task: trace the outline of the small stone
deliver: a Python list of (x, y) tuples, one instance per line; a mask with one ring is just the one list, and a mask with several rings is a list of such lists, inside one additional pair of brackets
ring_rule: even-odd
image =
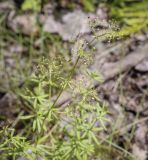
[[(137, 65), (136, 65), (135, 69), (142, 72), (147, 72), (148, 70), (148, 59), (146, 59), (143, 61)], [(140, 53), (139, 52), (139, 54), (140, 54)]]
[(61, 32), (61, 30), (62, 24), (61, 24), (57, 21), (56, 21), (52, 15), (50, 16), (48, 16), (47, 21), (46, 19), (45, 23), (43, 27), (43, 31), (51, 33), (56, 33)]
[(32, 14), (33, 15), (28, 14), (20, 15), (15, 15), (17, 16), (13, 15), (16, 13), (11, 13), (8, 18), (8, 22), (7, 23), (10, 28), (15, 32), (18, 33), (22, 33), (27, 35), (36, 34), (38, 32), (38, 28), (36, 16)]

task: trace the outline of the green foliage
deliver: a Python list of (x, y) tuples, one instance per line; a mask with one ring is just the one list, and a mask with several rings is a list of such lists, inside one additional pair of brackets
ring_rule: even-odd
[(7, 127), (5, 129), (4, 127), (2, 131), (0, 131), (1, 145), (0, 143), (1, 159), (4, 160), (9, 159), (10, 157), (15, 160), (19, 157), (23, 157), (29, 159), (29, 160), (33, 160), (37, 158), (45, 156), (44, 155), (44, 153), (49, 154), (48, 150), (49, 148), (47, 146), (38, 144), (36, 146), (29, 141), (27, 141), (26, 137), (18, 135), (15, 135), (15, 130)]
[[(92, 85), (91, 80), (100, 80), (98, 75), (94, 72), (87, 71), (87, 74), (84, 75), (84, 79), (89, 77), (90, 81), (86, 85), (84, 80), (76, 81), (72, 80), (77, 68), (82, 61), (89, 61), (90, 57), (91, 48), (88, 50), (84, 40), (77, 40), (78, 45), (77, 46), (76, 60), (73, 65), (67, 73), (63, 70), (65, 63), (72, 63), (62, 58), (51, 59), (43, 59), (35, 69), (30, 78), (25, 83), (22, 89), (18, 90), (17, 93), (20, 98), (24, 102), (26, 110), (25, 109), (24, 115), (18, 116), (19, 123), (26, 124), (27, 122), (27, 127), (31, 130), (28, 132), (24, 129), (24, 135), (22, 136), (14, 132), (9, 131), (7, 137), (2, 138), (0, 149), (4, 155), (15, 158), (22, 156), (29, 159), (33, 159), (39, 156), (46, 159), (60, 160), (67, 159), (67, 160), (72, 159), (85, 160), (89, 159), (94, 156), (95, 152), (95, 145), (100, 143), (98, 142), (97, 135), (100, 131), (105, 129), (106, 117), (107, 112), (105, 106), (100, 105), (100, 102), (98, 101), (97, 94), (93, 88), (92, 90)], [(58, 107), (57, 103), (59, 98), (62, 94), (67, 88), (72, 94), (72, 98), (70, 103), (66, 105), (63, 109)], [(98, 39), (97, 34), (93, 39)], [(56, 94), (56, 98), (51, 98)], [(30, 141), (28, 140), (33, 136)], [(12, 130), (9, 127), (8, 130)]]
[(93, 1), (91, 0), (82, 0), (83, 6), (84, 4), (84, 9), (87, 11), (94, 12), (95, 11), (95, 7)]
[(31, 119), (33, 120), (33, 124), (32, 125), (33, 131), (37, 130), (40, 133), (42, 129), (46, 130), (47, 129), (44, 123), (45, 116), (49, 123), (50, 122), (56, 117), (56, 115), (57, 109), (52, 107), (52, 103), (50, 99), (55, 91), (58, 89), (62, 89), (62, 88), (64, 84), (64, 75), (61, 68), (63, 64), (59, 64), (59, 61), (53, 60), (51, 63), (49, 60), (43, 59), (41, 63), (37, 66), (35, 73), (31, 76), (30, 81), (26, 85), (32, 84), (34, 86), (32, 90), (32, 86), (28, 87), (25, 91), (23, 95), (20, 92), (21, 97), (27, 101), (28, 101), (29, 105), (28, 107), (31, 109), (32, 113), (28, 116), (21, 116), (21, 119)]
[(87, 70), (88, 75), (93, 79), (100, 82), (103, 82), (103, 80), (102, 76), (98, 74), (98, 73), (94, 71), (90, 72), (91, 71)]
[(106, 110), (100, 107), (98, 103), (90, 103), (86, 102), (86, 97), (87, 99), (90, 95), (93, 97), (91, 93), (93, 92), (90, 89), (89, 93), (87, 88), (87, 92), (84, 92), (84, 88), (81, 92), (83, 99), (76, 102), (78, 103), (75, 102), (68, 107), (64, 112), (64, 116), (61, 120), (60, 124), (62, 127), (60, 134), (64, 136), (63, 139), (54, 137), (55, 145), (55, 149), (53, 146), (52, 156), (51, 154), (51, 159), (55, 159), (59, 160), (66, 159), (68, 160), (71, 159), (86, 160), (94, 154), (94, 145), (95, 143), (99, 143), (96, 137), (97, 132), (98, 132), (103, 129), (102, 125), (96, 122), (103, 122), (107, 120), (105, 118)]
[(122, 26), (122, 27), (119, 34), (122, 35), (127, 36), (134, 33), (138, 32), (142, 30), (147, 30), (148, 28), (148, 1), (138, 1), (136, 2), (131, 0), (130, 3), (126, 3), (130, 1), (126, 0), (122, 0), (122, 1), (114, 4), (111, 8), (111, 16), (115, 18), (121, 22)]
[[(23, 99), (28, 102), (28, 106), (29, 112), (19, 118), (23, 121), (30, 120), (32, 130), (38, 135), (33, 135), (39, 139), (43, 136), (44, 131), (48, 131), (49, 126), (53, 127), (56, 126), (56, 130), (55, 130), (49, 135), (53, 138), (47, 140), (51, 147), (49, 150), (50, 154), (45, 156), (51, 159), (56, 160), (71, 159), (86, 160), (93, 156), (94, 152), (94, 148), (95, 144), (100, 144), (96, 136), (98, 132), (105, 129), (105, 125), (104, 122), (108, 120), (105, 117), (107, 112), (104, 106), (100, 106), (99, 102), (97, 99), (97, 94), (93, 88), (91, 83), (87, 86), (81, 81), (77, 81), (75, 82), (71, 81), (72, 77), (79, 62), (81, 58), (83, 59), (85, 58), (84, 54), (85, 49), (83, 45), (79, 45), (82, 47), (78, 48), (77, 59), (70, 72), (66, 76), (61, 74), (60, 70), (61, 64), (57, 63), (55, 59), (53, 62), (51, 62), (45, 59), (37, 66), (36, 71), (32, 76), (30, 80), (26, 85), (27, 89), (25, 89), (24, 93), (20, 94)], [(69, 85), (73, 93), (73, 97), (70, 104), (68, 104), (64, 110), (57, 108), (56, 103), (63, 92)], [(58, 86), (58, 92), (57, 98), (53, 101), (51, 101), (53, 90)], [(90, 79), (99, 80), (99, 76), (95, 73), (89, 72), (88, 77), (89, 75)], [(36, 142), (38, 146), (38, 140)]]
[(27, 10), (40, 11), (41, 9), (41, 0), (25, 0), (21, 7), (23, 11)]
[[(117, 25), (109, 24), (108, 28), (100, 32), (96, 27), (99, 22), (97, 18), (90, 23), (92, 29), (93, 37), (89, 42), (82, 38), (78, 38), (76, 41), (76, 57), (75, 62), (70, 62), (73, 60), (67, 60), (62, 56), (54, 58), (50, 57), (41, 59), (32, 72), (31, 76), (27, 79), (21, 87), (16, 89), (15, 92), (20, 100), (21, 104), (21, 110), (23, 110), (23, 114), (16, 117), (15, 121), (8, 127), (3, 128), (0, 132), (0, 151), (2, 159), (16, 159), (19, 157), (23, 157), (32, 160), (40, 158), (47, 160), (51, 159), (56, 160), (86, 160), (93, 159), (97, 156), (96, 151), (96, 146), (98, 146), (97, 152), (101, 152), (99, 149), (101, 140), (98, 137), (99, 133), (106, 130), (106, 123), (109, 123), (107, 117), (107, 109), (104, 103), (101, 103), (95, 90), (92, 82), (97, 81), (101, 82), (102, 80), (101, 76), (96, 72), (87, 70), (87, 65), (83, 67), (83, 78), (79, 80), (73, 79), (77, 70), (82, 62), (87, 62), (88, 65), (92, 55), (95, 50), (93, 47), (93, 42), (99, 40), (101, 38), (106, 39), (114, 37), (114, 28), (115, 30)], [(58, 102), (60, 98), (65, 91), (72, 95), (71, 101), (63, 107), (59, 106)], [(42, 47), (44, 47), (46, 41), (42, 41)], [(60, 46), (56, 45), (56, 49)], [(53, 39), (54, 43), (55, 39)]]

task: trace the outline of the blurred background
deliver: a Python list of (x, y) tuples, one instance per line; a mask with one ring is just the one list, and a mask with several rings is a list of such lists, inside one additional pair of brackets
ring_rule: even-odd
[[(95, 55), (89, 68), (94, 71), (100, 73), (103, 77), (105, 81), (101, 84), (94, 83), (96, 90), (101, 101), (106, 102), (109, 112), (109, 120), (114, 123), (114, 126), (109, 127), (105, 134), (113, 133), (116, 129), (119, 133), (112, 136), (114, 147), (119, 149), (123, 153), (119, 153), (115, 149), (109, 153), (105, 160), (112, 159), (127, 159), (122, 155), (126, 154), (125, 150), (136, 157), (139, 160), (147, 160), (148, 136), (148, 49), (148, 0), (0, 0), (0, 124), (1, 128), (14, 122), (19, 114), (23, 109), (23, 103), (18, 98), (16, 92), (23, 87), (24, 82), (28, 80), (33, 71), (34, 67), (45, 57), (50, 61), (51, 58), (61, 57), (71, 62), (62, 68), (63, 72), (68, 72), (75, 58), (71, 48), (75, 39), (79, 37), (85, 37), (86, 41), (90, 41), (92, 32), (88, 23), (90, 18), (98, 20), (97, 28), (103, 33), (104, 29), (108, 30), (111, 28), (115, 29), (114, 39), (107, 40), (102, 38), (93, 43), (95, 49)], [(16, 128), (17, 132), (21, 132), (22, 128), (21, 125)], [(56, 88), (52, 95), (54, 96), (57, 92)], [(66, 102), (61, 96), (61, 101)], [(76, 76), (80, 76), (78, 70)]]

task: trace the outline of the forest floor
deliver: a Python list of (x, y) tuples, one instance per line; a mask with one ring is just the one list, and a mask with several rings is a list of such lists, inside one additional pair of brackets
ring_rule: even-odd
[[(69, 11), (62, 9), (57, 12), (50, 4), (44, 5), (43, 13), (38, 14), (30, 13), (19, 13), (16, 9), (13, 3), (12, 4), (6, 1), (0, 3), (0, 82), (0, 125), (3, 126), (12, 122), (19, 113), (21, 111), (16, 107), (17, 101), (15, 94), (15, 89), (22, 86), (23, 81), (31, 74), (33, 66), (39, 62), (43, 56), (46, 57), (50, 56), (54, 57), (61, 55), (68, 59), (73, 56), (70, 50), (72, 38), (82, 32), (89, 41), (89, 32), (88, 27), (85, 23), (89, 16), (96, 16), (103, 20), (108, 21), (106, 9), (99, 7), (95, 13), (87, 13), (78, 8), (73, 11)], [(148, 67), (148, 33), (145, 31), (138, 33), (126, 38), (122, 38), (116, 41), (108, 42), (101, 40), (92, 44), (97, 48), (96, 53), (93, 58), (93, 62), (89, 67), (90, 69), (99, 72), (105, 81), (101, 84), (94, 82), (94, 86), (96, 89), (100, 99), (107, 104), (109, 112), (108, 118), (112, 122), (107, 131), (101, 136), (106, 137), (109, 133), (113, 133), (111, 137), (114, 141), (113, 143), (125, 150), (137, 157), (138, 160), (146, 160), (147, 156), (148, 142)], [(70, 96), (66, 93), (61, 98), (59, 104), (61, 106), (70, 101)], [(77, 78), (81, 76), (78, 70)]]

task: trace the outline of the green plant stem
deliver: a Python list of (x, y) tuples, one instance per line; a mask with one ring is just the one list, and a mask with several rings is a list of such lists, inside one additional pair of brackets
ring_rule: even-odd
[[(44, 118), (41, 130), (43, 131), (43, 127), (48, 116), (50, 112), (50, 111), (55, 105), (60, 97), (67, 86), (69, 82), (73, 75), (77, 65), (81, 57), (80, 54), (77, 58), (77, 59), (72, 69), (71, 68), (71, 72), (70, 72), (66, 82), (65, 84), (61, 89), (57, 97), (50, 108), (49, 108), (47, 113)], [(90, 45), (99, 37), (106, 35), (107, 33), (100, 35), (92, 39), (89, 43)], [(87, 47), (84, 48), (84, 49), (85, 50)]]
[(42, 131), (43, 129), (43, 127), (48, 116), (50, 112), (51, 108), (53, 108), (62, 94), (64, 90), (67, 86), (74, 73), (75, 70), (80, 58), (80, 57), (79, 55), (69, 75), (65, 84), (61, 89), (57, 97), (52, 105), (49, 109), (47, 113), (44, 118), (42, 126)]

